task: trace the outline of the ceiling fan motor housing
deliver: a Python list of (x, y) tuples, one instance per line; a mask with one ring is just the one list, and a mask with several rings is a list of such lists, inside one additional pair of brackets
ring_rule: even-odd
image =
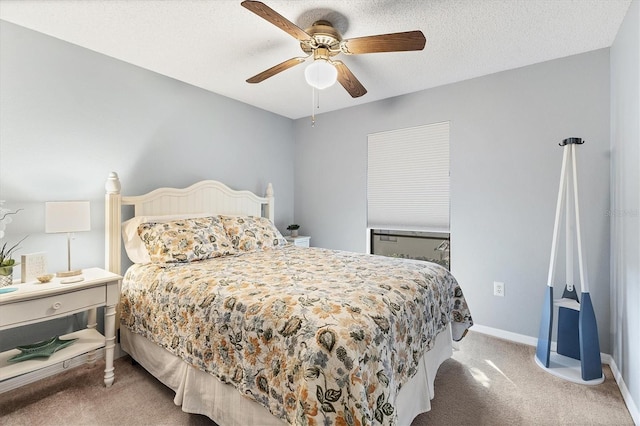
[[(300, 43), (301, 49), (308, 54), (314, 53), (314, 58), (328, 59), (330, 56), (334, 56), (340, 53), (340, 46), (342, 38), (339, 32), (326, 20), (321, 20), (314, 23), (311, 27), (306, 29), (305, 32), (311, 36), (311, 41), (304, 41)], [(324, 49), (324, 51), (317, 55), (315, 53), (320, 49)]]

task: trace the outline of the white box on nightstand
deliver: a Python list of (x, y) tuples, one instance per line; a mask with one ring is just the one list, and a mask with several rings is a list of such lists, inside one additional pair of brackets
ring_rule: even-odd
[(295, 237), (287, 236), (284, 238), (289, 242), (293, 244), (298, 247), (310, 247), (310, 236), (299, 236)]

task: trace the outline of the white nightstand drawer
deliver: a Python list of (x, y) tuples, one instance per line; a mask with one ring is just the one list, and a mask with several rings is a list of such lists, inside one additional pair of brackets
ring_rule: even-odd
[(284, 238), (289, 242), (296, 246), (301, 247), (309, 247), (310, 245), (310, 236), (300, 236), (294, 237), (288, 236)]
[(75, 312), (82, 311), (100, 304), (104, 304), (106, 295), (104, 286), (100, 286), (67, 293), (13, 303), (1, 306), (0, 327), (12, 324), (17, 325), (32, 323), (50, 317), (63, 316)]

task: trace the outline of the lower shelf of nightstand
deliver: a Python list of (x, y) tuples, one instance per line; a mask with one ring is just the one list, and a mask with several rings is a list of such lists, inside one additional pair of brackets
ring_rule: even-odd
[(94, 329), (85, 329), (64, 335), (59, 337), (64, 340), (73, 339), (79, 339), (72, 344), (56, 352), (49, 357), (36, 358), (18, 362), (9, 362), (8, 360), (21, 352), (17, 349), (13, 349), (0, 353), (0, 393), (4, 387), (4, 381), (29, 373), (62, 363), (78, 356), (95, 350), (104, 347), (105, 343), (105, 339), (103, 335)]

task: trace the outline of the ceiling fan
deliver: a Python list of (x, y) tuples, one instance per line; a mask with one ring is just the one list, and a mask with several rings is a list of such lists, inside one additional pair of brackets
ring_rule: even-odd
[(331, 58), (341, 53), (349, 55), (358, 54), (404, 51), (418, 51), (424, 48), (426, 40), (423, 34), (420, 30), (368, 36), (343, 40), (338, 30), (329, 22), (325, 20), (316, 21), (310, 28), (303, 30), (260, 1), (244, 0), (241, 5), (289, 34), (298, 40), (303, 51), (308, 56), (292, 58), (274, 66), (246, 80), (249, 83), (259, 83), (279, 73), (295, 66), (305, 61), (309, 57), (313, 56), (313, 63), (309, 65), (305, 71), (305, 76), (309, 84), (320, 89), (330, 86), (337, 80), (354, 99), (367, 93), (366, 89), (343, 62)]

